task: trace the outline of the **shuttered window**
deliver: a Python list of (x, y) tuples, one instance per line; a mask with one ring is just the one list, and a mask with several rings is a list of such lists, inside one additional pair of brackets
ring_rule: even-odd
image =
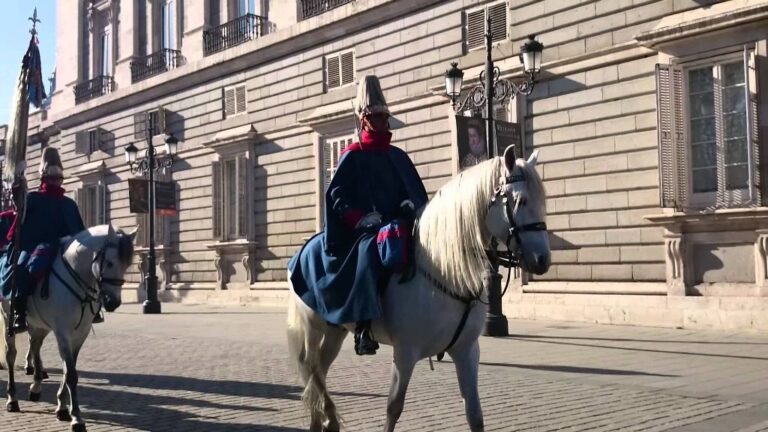
[(212, 163), (212, 187), (213, 237), (222, 241), (247, 238), (248, 234), (249, 213), (248, 196), (248, 159), (244, 154), (235, 157)]
[(354, 83), (355, 72), (354, 55), (353, 50), (325, 57), (326, 90), (328, 90)]
[(97, 128), (81, 131), (80, 131), (75, 134), (75, 153), (79, 155), (88, 155), (100, 150), (105, 150), (109, 134), (103, 129)]
[(246, 89), (245, 85), (238, 85), (240, 86), (229, 87), (224, 89), (223, 102), (223, 106), (225, 117), (230, 117), (245, 113), (247, 110), (247, 106)]
[(354, 140), (354, 135), (350, 134), (326, 138), (323, 143), (323, 171), (324, 175), (323, 180), (323, 192), (327, 189), (336, 170), (342, 153)]
[(108, 219), (107, 216), (107, 191), (105, 186), (101, 180), (97, 183), (83, 185), (81, 188), (74, 191), (74, 199), (78, 205), (80, 213), (86, 228), (94, 226), (106, 224)]
[(500, 2), (478, 9), (467, 11), (465, 17), (465, 42), (467, 50), (482, 49), (485, 44), (485, 35), (486, 31), (487, 17), (490, 17), (491, 21), (490, 29), (492, 37), (492, 42), (497, 42), (507, 40), (507, 26), (508, 20), (507, 11), (508, 7), (506, 2)]
[(166, 119), (167, 113), (164, 108), (160, 108), (153, 110), (134, 114), (134, 139), (146, 139), (148, 127), (152, 126), (153, 135), (162, 135), (166, 130)]
[(722, 208), (760, 205), (759, 152), (757, 136), (757, 112), (754, 52), (749, 50), (713, 61), (676, 65), (657, 64), (657, 93), (661, 206), (677, 209), (696, 208)]

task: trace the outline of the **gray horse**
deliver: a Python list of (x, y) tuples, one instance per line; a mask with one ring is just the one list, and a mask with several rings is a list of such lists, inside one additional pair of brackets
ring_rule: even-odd
[[(76, 432), (87, 431), (79, 408), (77, 392), (78, 377), (76, 367), (79, 352), (89, 332), (100, 301), (109, 313), (119, 307), (124, 275), (131, 263), (133, 255), (133, 243), (136, 231), (127, 234), (121, 231), (115, 231), (111, 225), (102, 225), (87, 229), (71, 238), (62, 239), (60, 252), (53, 263), (48, 290), (39, 285), (28, 299), (28, 320), (31, 356), (34, 376), (29, 395), (31, 401), (39, 401), (44, 375), (40, 352), (44, 338), (52, 331), (56, 338), (63, 365), (64, 374), (57, 396), (58, 404), (55, 416), (61, 421), (71, 421), (71, 429)], [(5, 361), (8, 372), (7, 399), (6, 407), (9, 412), (19, 412), (14, 375), (14, 365), (17, 354), (14, 337), (5, 336)], [(2, 303), (4, 329), (8, 329), (9, 301), (5, 299)], [(66, 403), (67, 390), (69, 397), (69, 408)]]
[[(385, 431), (392, 432), (403, 410), (406, 392), (415, 364), (420, 360), (447, 350), (454, 362), (471, 432), (483, 432), (484, 426), (478, 391), (479, 339), (487, 310), (484, 278), (489, 266), (486, 250), (494, 237), (511, 248), (525, 271), (541, 275), (550, 267), (550, 248), (545, 224), (545, 191), (535, 168), (537, 152), (527, 161), (515, 158), (511, 148), (507, 148), (503, 158), (494, 158), (465, 171), (448, 182), (431, 200), (422, 213), (415, 242), (417, 273), (408, 283), (399, 283), (397, 274), (382, 295), (382, 318), (371, 323), (377, 341), (393, 346), (392, 379), (388, 401)], [(327, 374), (349, 329), (329, 325), (294, 294), (289, 299), (288, 325), (289, 347), (304, 385), (303, 399), (310, 412), (310, 431), (340, 431), (340, 420), (326, 385)], [(457, 334), (461, 321), (466, 322)]]

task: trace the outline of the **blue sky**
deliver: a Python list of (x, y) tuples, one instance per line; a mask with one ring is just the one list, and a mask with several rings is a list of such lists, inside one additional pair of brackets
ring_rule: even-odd
[(44, 82), (48, 93), (49, 83), (48, 79), (55, 66), (56, 43), (55, 39), (56, 31), (56, 0), (2, 0), (2, 7), (0, 11), (0, 125), (7, 124), (10, 114), (13, 94), (22, 58), (26, 50), (30, 35), (31, 22), (27, 18), (32, 16), (35, 6), (38, 10), (38, 18), (43, 22), (38, 24), (40, 46), (42, 61)]

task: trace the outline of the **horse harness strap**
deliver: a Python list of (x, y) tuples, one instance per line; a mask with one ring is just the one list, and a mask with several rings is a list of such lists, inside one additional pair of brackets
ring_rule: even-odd
[(438, 359), (441, 359), (443, 354), (452, 348), (462, 333), (468, 319), (469, 314), (478, 300), (478, 297), (473, 297), (461, 296), (449, 291), (445, 285), (423, 269), (419, 268), (419, 272), (434, 288), (453, 299), (464, 304), (465, 306), (463, 314), (450, 342), (441, 352), (438, 356)]
[(77, 287), (80, 287), (84, 289), (85, 293), (84, 295), (80, 293), (57, 272), (52, 267), (51, 272), (59, 281), (74, 297), (80, 301), (81, 305), (81, 318), (75, 328), (78, 329), (84, 317), (85, 308), (87, 305), (94, 315), (98, 312), (98, 308), (95, 312), (93, 306), (95, 302), (100, 302), (98, 297), (99, 293), (98, 290), (94, 289), (78, 275), (65, 258), (64, 254), (65, 248), (63, 244), (60, 250), (61, 261), (68, 274), (74, 281)]

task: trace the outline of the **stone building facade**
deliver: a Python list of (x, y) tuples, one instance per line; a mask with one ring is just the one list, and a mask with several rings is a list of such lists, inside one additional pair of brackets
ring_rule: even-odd
[[(494, 56), (502, 76), (514, 80), (522, 76), (518, 47), (532, 33), (545, 45), (543, 71), (533, 94), (498, 109), (499, 114), (522, 125), (525, 150), (540, 150), (540, 167), (548, 192), (548, 221), (553, 247), (553, 269), (542, 277), (517, 276), (504, 302), (509, 317), (584, 320), (609, 323), (768, 329), (768, 209), (764, 204), (767, 173), (763, 173), (768, 120), (767, 2), (755, 0), (363, 0), (352, 1), (274, 0), (77, 0), (58, 4), (57, 85), (50, 108), (30, 125), (32, 161), (44, 145), (59, 147), (69, 176), (67, 188), (78, 199), (87, 222), (144, 227), (146, 219), (129, 212), (127, 179), (133, 176), (124, 161), (123, 148), (130, 143), (146, 149), (146, 118), (181, 141), (173, 169), (161, 175), (177, 184), (178, 213), (161, 217), (157, 234), (163, 300), (277, 302), (286, 296), (286, 261), (321, 226), (322, 192), (342, 148), (353, 139), (355, 125), (352, 108), (356, 80), (368, 73), (379, 75), (393, 113), (402, 126), (394, 132), (394, 143), (409, 152), (431, 194), (458, 171), (451, 107), (444, 95), (443, 74), (454, 60), (465, 70), (466, 86), (476, 83), (486, 55), (477, 42), (486, 14), (493, 15)], [(129, 275), (140, 298), (140, 272)], [(148, 138), (161, 145), (162, 134)]]

